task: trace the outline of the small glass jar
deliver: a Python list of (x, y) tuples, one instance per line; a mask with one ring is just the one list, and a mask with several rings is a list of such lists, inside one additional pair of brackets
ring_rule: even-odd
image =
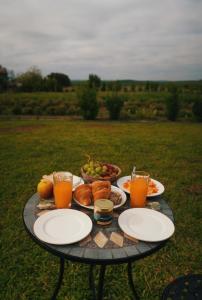
[(97, 224), (102, 225), (108, 225), (112, 222), (113, 216), (113, 209), (114, 205), (112, 201), (111, 200), (103, 199), (98, 199), (100, 200), (96, 200), (94, 204), (94, 220), (95, 220)]

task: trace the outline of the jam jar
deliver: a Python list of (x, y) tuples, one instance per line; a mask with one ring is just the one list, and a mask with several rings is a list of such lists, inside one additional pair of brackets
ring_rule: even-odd
[(107, 199), (99, 199), (94, 202), (94, 220), (95, 220), (97, 224), (102, 225), (107, 225), (111, 223), (113, 218), (113, 209), (114, 205), (112, 201)]

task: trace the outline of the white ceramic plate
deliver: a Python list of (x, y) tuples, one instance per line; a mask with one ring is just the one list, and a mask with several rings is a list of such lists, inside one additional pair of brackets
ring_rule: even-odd
[(90, 218), (85, 214), (79, 211), (71, 209), (57, 209), (46, 213), (38, 218), (34, 224), (34, 227), (33, 227), (35, 235), (41, 240), (48, 243), (57, 245), (61, 245), (74, 243), (79, 241), (86, 237), (90, 233), (92, 229), (92, 222)]
[(172, 236), (174, 232), (175, 228), (173, 223), (168, 217), (161, 213), (150, 209), (144, 208), (134, 208), (126, 210), (120, 214), (118, 221), (120, 228), (128, 235), (137, 239), (144, 241), (153, 242), (157, 242), (165, 240)]
[[(80, 177), (75, 175), (73, 175), (73, 191), (74, 191), (76, 187), (82, 184), (84, 184), (84, 180)], [(48, 174), (50, 175), (45, 175), (41, 178), (47, 179), (51, 181), (53, 184), (53, 174)]]
[(73, 191), (74, 191), (76, 187), (82, 184), (84, 184), (84, 180), (80, 177), (75, 175), (73, 175)]
[[(164, 191), (165, 189), (163, 185), (163, 184), (158, 181), (151, 178), (151, 179), (155, 184), (158, 190), (158, 192), (150, 194), (151, 195), (147, 195), (147, 197), (153, 197), (161, 195)], [(125, 192), (129, 193), (131, 192), (122, 185), (129, 180), (131, 180), (131, 176), (126, 176), (119, 178), (117, 181), (117, 186)]]
[[(121, 206), (125, 203), (127, 198), (125, 193), (119, 188), (112, 185), (111, 186), (111, 191), (116, 192), (120, 194), (122, 199), (121, 200), (120, 204), (114, 206), (114, 210), (115, 209)], [(94, 209), (94, 205), (88, 205), (90, 206), (83, 205), (74, 197), (73, 197), (75, 202), (79, 205), (86, 208), (93, 210)]]

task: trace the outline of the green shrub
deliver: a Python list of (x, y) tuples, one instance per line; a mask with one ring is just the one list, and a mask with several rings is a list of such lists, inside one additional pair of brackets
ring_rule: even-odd
[(34, 110), (33, 107), (29, 106), (25, 106), (27, 107), (23, 107), (22, 110), (22, 114), (25, 115), (33, 115), (34, 114)]
[(80, 106), (81, 113), (84, 119), (88, 120), (92, 120), (96, 119), (98, 113), (99, 107), (98, 103), (97, 98), (96, 90), (92, 88), (87, 87), (83, 86), (78, 92), (79, 108)]
[(13, 114), (17, 115), (21, 115), (22, 113), (22, 108), (20, 104), (16, 103), (13, 108), (12, 110)]
[(192, 108), (193, 115), (195, 116), (196, 120), (201, 122), (202, 120), (202, 96), (199, 96), (194, 102)]
[(56, 111), (56, 107), (54, 106), (48, 106), (46, 109), (45, 114), (48, 115), (57, 115)]
[(41, 107), (39, 106), (35, 106), (33, 110), (33, 114), (36, 115), (43, 115), (43, 111)]
[(110, 118), (112, 120), (118, 120), (120, 117), (121, 110), (124, 104), (124, 100), (123, 96), (121, 96), (117, 94), (112, 94), (114, 95), (106, 96), (105, 101), (106, 107), (109, 112)]
[(179, 104), (179, 100), (178, 91), (176, 87), (175, 86), (170, 89), (170, 96), (167, 97), (166, 102), (166, 111), (168, 120), (175, 121), (177, 118), (179, 111), (180, 107)]

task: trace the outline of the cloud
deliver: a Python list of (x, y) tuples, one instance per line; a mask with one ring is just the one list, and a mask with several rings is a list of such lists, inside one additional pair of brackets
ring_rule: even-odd
[(93, 72), (105, 79), (119, 79), (123, 78), (142, 79), (167, 79), (171, 80), (190, 79), (202, 79), (202, 20), (200, 14), (202, 10), (202, 2), (195, 0), (171, 0), (167, 1), (137, 0), (90, 0), (86, 1), (80, 0), (42, 0), (18, 0), (14, 1), (8, 0), (1, 0), (0, 9), (0, 64), (17, 72), (23, 72), (33, 65), (38, 66), (44, 74), (51, 72), (64, 72), (72, 78), (87, 78), (89, 73)]

